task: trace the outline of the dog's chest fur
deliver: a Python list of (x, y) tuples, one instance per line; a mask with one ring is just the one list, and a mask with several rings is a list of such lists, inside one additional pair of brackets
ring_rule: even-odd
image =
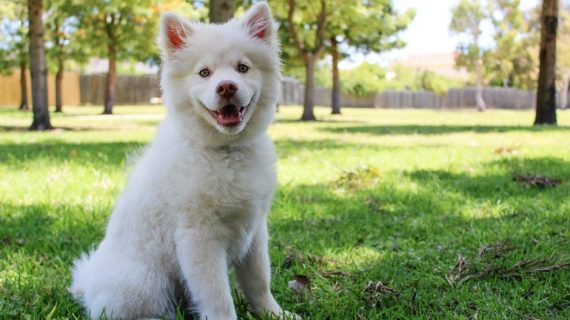
[(270, 206), (276, 178), (274, 169), (275, 153), (271, 142), (267, 139), (260, 139), (260, 141), (244, 146), (195, 149), (189, 149), (178, 155), (182, 158), (177, 160), (172, 168), (176, 174), (171, 176), (176, 176), (174, 190), (178, 190), (175, 197), (169, 196), (169, 203), (174, 206), (182, 206), (178, 224), (188, 228), (205, 228), (227, 243), (227, 248), (230, 259), (235, 260), (239, 259), (247, 252), (255, 230), (259, 224), (265, 222), (265, 216)]

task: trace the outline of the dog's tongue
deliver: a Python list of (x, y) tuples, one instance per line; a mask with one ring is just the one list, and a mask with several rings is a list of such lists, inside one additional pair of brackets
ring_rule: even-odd
[(220, 110), (218, 112), (218, 119), (219, 123), (226, 126), (239, 124), (241, 121), (241, 117), (237, 106), (231, 104), (225, 106)]

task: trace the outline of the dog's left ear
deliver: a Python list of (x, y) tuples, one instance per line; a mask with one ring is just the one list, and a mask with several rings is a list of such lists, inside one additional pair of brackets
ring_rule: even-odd
[(270, 8), (266, 2), (259, 2), (250, 8), (243, 16), (240, 20), (242, 25), (243, 25), (251, 36), (258, 39), (266, 41), (271, 41), (274, 36), (274, 21), (271, 12)]
[(192, 31), (192, 25), (184, 18), (172, 13), (166, 13), (162, 15), (160, 23), (160, 32), (158, 38), (158, 44), (161, 50), (164, 59), (168, 58), (177, 51), (187, 45), (187, 41)]

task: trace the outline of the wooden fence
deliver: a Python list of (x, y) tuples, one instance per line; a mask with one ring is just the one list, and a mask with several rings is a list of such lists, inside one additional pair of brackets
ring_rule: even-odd
[[(116, 83), (116, 104), (121, 105), (128, 105), (149, 104), (151, 99), (157, 97), (161, 97), (159, 76), (155, 75), (140, 75), (138, 76), (117, 76)], [(80, 75), (81, 105), (103, 105), (104, 101), (104, 94), (106, 74), (93, 74), (89, 75)]]
[[(343, 107), (378, 108), (444, 108), (448, 109), (463, 108), (476, 108), (476, 103), (475, 99), (476, 93), (476, 88), (472, 87), (467, 87), (463, 88), (451, 89), (444, 95), (440, 96), (432, 92), (424, 91), (395, 91), (389, 90), (363, 97), (359, 97), (343, 94), (341, 94), (341, 104)], [(536, 95), (535, 91), (530, 91), (507, 88), (485, 87), (483, 91), (483, 96), (487, 106), (493, 108), (516, 109), (529, 109), (535, 107)], [(285, 79), (282, 86), (283, 90), (282, 98), (283, 104), (303, 104), (304, 89), (303, 85), (293, 80)], [(331, 89), (318, 87), (317, 86), (315, 94), (315, 105), (331, 106)]]
[[(475, 98), (476, 90), (473, 86), (464, 88), (450, 89), (444, 96), (439, 96), (431, 92), (423, 91), (387, 91), (363, 97), (341, 94), (341, 103), (343, 107), (365, 108), (441, 108), (452, 109), (476, 107)], [(142, 76), (117, 76), (116, 104), (148, 104), (153, 97), (160, 97), (159, 78), (155, 75), (146, 75)], [(485, 87), (483, 93), (484, 100), (489, 108), (518, 109), (530, 109), (535, 107), (536, 95), (535, 91), (529, 91), (507, 88)], [(105, 75), (82, 75), (80, 79), (81, 97), (81, 104), (92, 105), (103, 104), (103, 98), (105, 79)], [(293, 79), (285, 78), (282, 82), (281, 104), (287, 105), (292, 104), (303, 104), (304, 86)], [(331, 89), (316, 87), (315, 100), (316, 105), (325, 106), (331, 106)]]
[[(5, 75), (0, 75), (0, 106), (19, 106), (21, 100), (20, 81), (20, 70), (14, 69), (11, 74)], [(74, 72), (64, 72), (62, 83), (62, 101), (64, 105), (80, 105), (79, 73)], [(48, 101), (49, 105), (55, 105), (55, 76), (51, 73), (48, 77)], [(28, 103), (31, 108), (32, 104), (30, 74), (28, 71), (27, 78)]]

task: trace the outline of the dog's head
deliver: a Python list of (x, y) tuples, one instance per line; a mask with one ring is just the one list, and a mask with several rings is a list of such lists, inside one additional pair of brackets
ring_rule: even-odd
[(169, 111), (176, 117), (183, 121), (182, 125), (195, 135), (199, 135), (206, 144), (220, 145), (244, 141), (253, 137), (266, 130), (273, 117), (280, 92), (280, 69), (278, 45), (274, 23), (267, 3), (261, 2), (252, 7), (238, 20), (232, 20), (222, 25), (195, 23), (171, 13), (164, 14), (161, 20), (161, 28), (159, 42), (163, 58), (163, 66), (161, 82), (165, 103)]

